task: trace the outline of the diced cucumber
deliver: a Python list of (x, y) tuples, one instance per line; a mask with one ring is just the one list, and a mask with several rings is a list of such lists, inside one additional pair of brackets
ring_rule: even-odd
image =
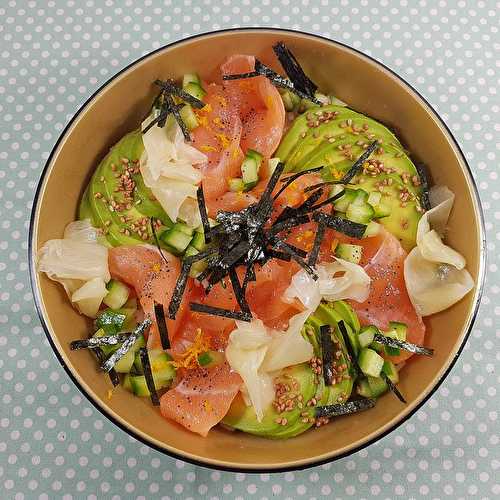
[[(109, 356), (110, 354), (116, 350), (117, 346), (112, 346), (104, 345), (100, 347), (105, 356)], [(110, 335), (110, 334), (106, 332), (103, 328), (99, 328), (93, 335), (93, 337), (100, 337)]]
[(192, 130), (198, 127), (199, 123), (196, 115), (191, 105), (190, 104), (186, 104), (180, 109), (179, 113), (188, 130)]
[(194, 229), (189, 226), (185, 224), (180, 222), (176, 222), (172, 227), (172, 229), (174, 229), (183, 233), (190, 236), (193, 236), (194, 230)]
[(373, 350), (368, 348), (363, 348), (360, 352), (358, 360), (359, 366), (365, 375), (369, 375), (373, 377), (378, 377), (381, 371), (384, 361), (382, 357)]
[(283, 103), (286, 111), (293, 111), (297, 109), (300, 105), (301, 103), (301, 98), (288, 90), (281, 90), (280, 92)]
[[(130, 383), (132, 391), (134, 394), (141, 397), (150, 396), (150, 393), (147, 384), (146, 379), (144, 375), (137, 375), (135, 376), (130, 376)], [(165, 388), (170, 386), (172, 378), (166, 378), (157, 376), (153, 372), (153, 379), (157, 390)]]
[(375, 398), (380, 396), (388, 391), (388, 386), (385, 380), (380, 377), (376, 377), (368, 376), (367, 379), (368, 383), (371, 393), (371, 397)]
[(406, 341), (407, 333), (407, 326), (405, 323), (393, 321), (390, 321), (389, 324), (390, 329), (395, 331), (396, 335), (399, 340)]
[(338, 194), (345, 189), (345, 186), (341, 184), (333, 184), (330, 190), (330, 197), (336, 196)]
[(210, 350), (212, 351), (208, 351), (201, 353), (198, 357), (198, 361), (199, 365), (205, 368), (209, 368), (220, 364), (224, 362), (224, 353), (217, 351)]
[(377, 191), (371, 191), (369, 195), (367, 201), (372, 207), (376, 207), (380, 202), (382, 197), (382, 193)]
[(134, 363), (135, 356), (135, 352), (133, 352), (132, 348), (126, 352), (124, 356), (123, 356), (115, 363), (114, 368), (117, 373), (129, 373)]
[(368, 380), (365, 378), (358, 380), (357, 387), (357, 393), (363, 397), (368, 398), (372, 398), (372, 392), (368, 383)]
[[(189, 276), (194, 278), (198, 276), (201, 272), (205, 270), (207, 266), (207, 259), (203, 259), (197, 261), (192, 264), (189, 272)], [(187, 257), (198, 254), (199, 250), (195, 248), (190, 244), (187, 249), (186, 248), (185, 257)], [(200, 234), (199, 232), (194, 234)]]
[(160, 240), (170, 248), (171, 248), (173, 253), (180, 255), (184, 252), (190, 243), (192, 238), (192, 231), (189, 235), (183, 228), (188, 228), (184, 224), (180, 224), (176, 223), (172, 228), (165, 231), (160, 235)]
[(194, 83), (200, 86), (201, 86), (201, 79), (200, 79), (198, 74), (194, 73), (186, 73), (183, 77), (183, 88), (184, 90), (186, 86), (191, 83)]
[(357, 189), (356, 191), (356, 195), (352, 202), (353, 205), (358, 206), (363, 206), (367, 204), (368, 197), (368, 193), (362, 189)]
[(229, 190), (232, 192), (243, 192), (245, 189), (245, 184), (242, 178), (230, 178), (228, 181)]
[(346, 212), (348, 207), (355, 198), (357, 194), (356, 190), (349, 188), (345, 188), (345, 192), (344, 195), (334, 202), (334, 207), (336, 211), (344, 213)]
[(354, 222), (365, 224), (369, 223), (373, 217), (374, 213), (374, 209), (368, 203), (360, 204), (351, 203), (347, 208), (346, 213), (346, 218)]
[(381, 218), (386, 217), (391, 215), (391, 210), (389, 206), (384, 204), (385, 203), (379, 203), (379, 204), (373, 207), (374, 211), (373, 219), (374, 218)]
[(362, 255), (363, 247), (356, 245), (349, 244), (345, 243), (341, 243), (337, 245), (335, 251), (335, 255), (340, 258), (356, 264), (360, 262)]
[(200, 100), (204, 99), (203, 98), (206, 94), (205, 90), (202, 88), (200, 84), (194, 82), (190, 82), (185, 85), (184, 88), (185, 91), (194, 97)]
[(128, 316), (123, 311), (119, 310), (107, 309), (101, 312), (100, 312), (95, 321), (95, 324), (98, 329), (103, 329), (107, 335), (112, 335), (118, 333), (122, 328)]
[(102, 302), (112, 309), (116, 310), (120, 308), (127, 302), (129, 295), (130, 291), (128, 287), (123, 283), (117, 280), (111, 279), (106, 287), (108, 291), (107, 295), (104, 298)]
[(241, 166), (242, 178), (245, 186), (245, 190), (252, 189), (258, 183), (259, 177), (259, 171), (262, 160), (262, 155), (256, 151), (249, 149), (246, 154), (246, 156)]
[(380, 230), (380, 224), (379, 224), (373, 220), (368, 223), (364, 233), (362, 237), (372, 237), (377, 235)]
[(375, 334), (379, 332), (378, 328), (372, 325), (368, 326), (362, 327), (358, 335), (358, 339), (361, 347), (364, 348), (370, 346), (373, 342)]
[[(390, 356), (398, 356), (400, 353), (400, 349), (396, 347), (393, 347), (385, 345), (384, 347), (385, 351), (386, 354)], [(390, 330), (388, 331), (383, 333), (384, 336), (391, 338), (398, 339), (398, 335), (396, 331), (394, 330)]]
[(391, 361), (385, 360), (384, 363), (382, 370), (393, 383), (396, 384), (399, 382), (399, 374), (397, 370), (395, 365)]
[(190, 246), (194, 247), (197, 251), (202, 251), (206, 248), (205, 237), (203, 232), (198, 232), (197, 230), (194, 234), (192, 239), (190, 243)]

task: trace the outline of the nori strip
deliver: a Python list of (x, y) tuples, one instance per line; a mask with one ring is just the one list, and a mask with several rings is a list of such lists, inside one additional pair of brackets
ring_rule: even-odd
[(264, 76), (270, 80), (274, 85), (288, 90), (294, 93), (300, 97), (311, 101), (320, 106), (321, 102), (316, 97), (312, 97), (300, 90), (296, 88), (292, 82), (286, 78), (283, 77), (270, 68), (265, 65), (257, 59), (255, 59), (255, 67), (254, 71), (245, 73), (237, 74), (223, 75), (223, 80), (233, 80), (251, 78), (259, 76)]
[(338, 326), (345, 343), (352, 364), (358, 374), (362, 372), (360, 368), (352, 345), (351, 344), (345, 324), (343, 320), (338, 322)]
[(323, 406), (317, 406), (315, 409), (315, 417), (327, 417), (329, 418), (350, 414), (369, 409), (374, 407), (376, 403), (376, 399), (358, 399), (360, 400), (350, 401), (346, 403), (341, 403)]
[(375, 334), (374, 341), (378, 342), (389, 347), (398, 348), (412, 353), (421, 355), (432, 356), (435, 350), (414, 344), (408, 342), (393, 338), (387, 337), (381, 334)]
[(169, 309), (168, 313), (170, 319), (174, 320), (181, 303), (187, 282), (191, 265), (183, 261), (180, 273), (177, 279), (171, 299), (169, 305)]
[(281, 240), (277, 239), (273, 245), (284, 252), (289, 254), (293, 260), (295, 260), (302, 268), (308, 272), (308, 273), (315, 280), (319, 279), (314, 269), (295, 251), (293, 247), (289, 245), (285, 242)]
[[(112, 368), (108, 371), (108, 375), (113, 386), (115, 387), (119, 385), (120, 384), (120, 380), (119, 376), (116, 371)], [(99, 363), (99, 365), (101, 365), (106, 361), (106, 357), (104, 353), (100, 347), (96, 347), (92, 351), (96, 356)]]
[(287, 75), (293, 83), (295, 87), (311, 97), (313, 98), (318, 87), (304, 72), (299, 63), (293, 54), (284, 43), (285, 42), (279, 41), (273, 47), (273, 49)]
[(283, 231), (291, 229), (297, 226), (305, 224), (311, 221), (308, 215), (297, 215), (299, 216), (294, 216), (281, 221), (275, 222), (269, 231), (269, 236), (274, 236), (279, 233)]
[(407, 402), (397, 387), (388, 376), (387, 374), (382, 371), (381, 376), (383, 377), (387, 384), (391, 392), (393, 392), (396, 396), (401, 402), (406, 404)]
[(167, 94), (165, 96), (165, 101), (166, 101), (171, 113), (174, 117), (182, 131), (186, 141), (191, 141), (191, 138), (189, 130), (187, 126), (184, 122), (181, 116), (179, 111), (179, 107), (175, 105), (171, 95)]
[(309, 186), (304, 189), (304, 193), (317, 190), (317, 189), (332, 185), (339, 185), (344, 183), (340, 180), (335, 180), (337, 181), (326, 181)]
[(422, 193), (421, 198), (422, 206), (426, 211), (431, 209), (429, 194), (429, 184), (428, 173), (426, 168), (422, 163), (414, 162), (421, 183), (422, 189)]
[(363, 236), (366, 229), (366, 225), (350, 221), (350, 220), (335, 216), (328, 215), (321, 212), (317, 212), (313, 214), (313, 219), (317, 222), (323, 222), (327, 226), (332, 229), (336, 230), (354, 238), (361, 239)]
[(342, 178), (341, 181), (342, 184), (346, 184), (350, 182), (355, 175), (357, 175), (362, 168), (363, 164), (375, 150), (379, 145), (377, 139), (370, 144), (367, 148), (355, 162)]
[[(307, 257), (307, 252), (300, 248), (291, 244), (291, 243), (286, 242), (286, 245), (292, 250), (299, 256), (303, 258)], [(276, 236), (272, 238), (271, 237), (269, 241), (271, 245), (275, 246), (280, 239)], [(287, 254), (291, 255), (290, 253)]]
[(155, 318), (157, 325), (160, 337), (162, 348), (164, 350), (171, 348), (169, 339), (167, 325), (163, 305), (154, 301), (154, 308)]
[(317, 210), (326, 205), (330, 204), (334, 202), (345, 194), (345, 190), (343, 190), (338, 193), (315, 205), (311, 207), (310, 211)]
[(307, 262), (309, 266), (314, 267), (318, 258), (322, 242), (327, 228), (324, 224), (320, 222), (318, 224), (312, 249), (309, 254), (308, 260)]
[(321, 166), (320, 167), (316, 167), (306, 170), (290, 175), (280, 181), (284, 183), (283, 185), (274, 197), (275, 201), (283, 191), (287, 188), (296, 180), (302, 176), (311, 173), (317, 172), (323, 169), (325, 167)]
[(150, 216), (150, 224), (155, 243), (158, 250), (162, 258), (167, 265), (169, 265), (168, 261), (164, 255), (160, 246), (159, 241), (154, 225), (154, 218)]
[(331, 336), (332, 333), (330, 325), (322, 325), (320, 328), (320, 338), (321, 346), (322, 362), (322, 366), (324, 382), (326, 386), (331, 386), (333, 383), (334, 375), (333, 371), (334, 351), (334, 345)]
[(140, 359), (143, 371), (148, 389), (150, 393), (151, 402), (155, 406), (159, 406), (160, 404), (159, 398), (156, 389), (154, 381), (149, 358), (147, 348), (143, 347), (139, 350)]
[(143, 322), (141, 322), (124, 342), (101, 366), (104, 371), (109, 372), (114, 366), (130, 349), (139, 337), (141, 335), (150, 327), (152, 323), (150, 319), (146, 318)]
[(266, 254), (269, 258), (273, 258), (289, 262), (291, 260), (291, 256), (289, 254), (272, 249), (266, 249)]
[(240, 240), (240, 242), (235, 245), (221, 260), (221, 266), (226, 269), (230, 268), (232, 266), (238, 262), (243, 256), (247, 254), (247, 253), (250, 248), (249, 242), (244, 240)]
[(164, 81), (157, 79), (154, 83), (160, 87), (165, 92), (171, 95), (175, 95), (181, 98), (182, 100), (196, 108), (200, 109), (204, 107), (205, 103), (185, 91), (180, 87), (172, 80), (168, 80)]
[(86, 348), (90, 348), (90, 349), (102, 346), (113, 346), (119, 344), (123, 342), (128, 338), (129, 334), (119, 334), (115, 335), (111, 335), (99, 337), (93, 337), (86, 339), (72, 341), (70, 344), (70, 350), (77, 350)]
[(230, 279), (236, 299), (242, 311), (251, 314), (250, 308), (246, 300), (245, 294), (240, 284), (238, 276), (235, 268), (231, 268), (229, 271), (229, 275)]
[(190, 265), (196, 262), (204, 259), (218, 252), (219, 251), (215, 248), (209, 248), (207, 249), (202, 251), (197, 253), (198, 254), (191, 255), (187, 257), (184, 257), (183, 262), (187, 264), (188, 265)]
[(206, 205), (202, 184), (199, 185), (197, 192), (197, 199), (199, 211), (204, 233), (204, 240), (206, 244), (210, 242), (211, 238), (210, 231), (210, 225), (208, 217)]
[(190, 310), (195, 312), (209, 314), (215, 316), (226, 317), (224, 318), (239, 320), (249, 322), (251, 321), (252, 317), (251, 313), (245, 312), (246, 311), (239, 312), (207, 305), (199, 303), (191, 302), (190, 305)]

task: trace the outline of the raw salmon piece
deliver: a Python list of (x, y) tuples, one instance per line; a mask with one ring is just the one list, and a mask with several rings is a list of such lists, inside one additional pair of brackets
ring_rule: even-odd
[[(229, 80), (224, 82), (224, 87), (233, 106), (238, 109), (243, 128), (240, 145), (244, 153), (249, 149), (256, 150), (269, 159), (277, 148), (283, 134), (285, 119), (285, 109), (280, 94), (267, 78), (260, 76), (252, 78), (237, 80)], [(255, 66), (255, 56), (233, 55), (221, 67), (222, 75), (245, 73), (253, 71)]]
[(228, 178), (239, 177), (241, 173), (240, 166), (243, 160), (243, 154), (240, 147), (240, 142), (242, 127), (237, 109), (229, 101), (228, 97), (220, 85), (212, 84), (204, 86), (207, 92), (204, 98), (205, 106), (196, 112), (200, 124), (191, 132), (193, 145), (208, 156), (208, 163), (202, 167), (204, 193), (210, 215), (216, 215), (212, 206), (215, 199), (228, 191)]
[[(377, 237), (362, 239), (361, 243), (366, 250), (366, 254), (363, 258), (364, 269), (372, 279), (369, 299), (363, 303), (350, 302), (358, 315), (361, 323), (365, 325), (372, 324), (382, 329), (387, 329), (391, 320), (406, 323), (408, 327), (407, 338), (409, 342), (421, 345), (424, 341), (425, 327), (421, 317), (417, 314), (407, 294), (403, 271), (404, 260), (407, 255), (397, 238), (382, 228)], [(412, 353), (401, 351), (401, 355), (389, 357), (393, 362), (398, 363), (411, 357)]]
[(165, 393), (160, 400), (160, 409), (163, 416), (177, 422), (189, 430), (205, 437), (211, 428), (221, 421), (227, 412), (242, 383), (240, 376), (235, 372), (231, 371), (227, 363), (222, 364), (208, 369), (200, 368), (185, 371), (179, 376), (177, 385)]
[[(163, 260), (157, 249), (151, 247), (139, 246), (123, 246), (110, 248), (108, 260), (111, 276), (132, 286), (135, 291), (146, 316), (153, 320), (153, 324), (148, 335), (148, 345), (151, 349), (160, 347), (160, 340), (154, 314), (154, 301), (163, 304), (166, 316), (174, 287), (181, 268), (179, 259), (164, 251), (167, 262)], [(188, 286), (175, 320), (167, 319), (167, 325), (170, 341), (174, 339), (178, 326), (188, 308), (190, 288)]]

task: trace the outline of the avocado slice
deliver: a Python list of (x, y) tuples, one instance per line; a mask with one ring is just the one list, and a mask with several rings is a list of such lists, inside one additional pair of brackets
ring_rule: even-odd
[[(108, 242), (113, 246), (138, 244), (143, 243), (153, 243), (153, 237), (147, 218), (154, 217), (160, 220), (165, 225), (171, 225), (171, 221), (159, 203), (155, 200), (151, 191), (145, 186), (136, 164), (144, 149), (141, 132), (137, 130), (124, 136), (110, 151), (97, 167), (85, 191), (80, 204), (79, 218), (91, 218), (93, 225), (102, 229)], [(127, 171), (133, 181), (130, 199), (126, 197), (122, 189), (121, 175)], [(127, 166), (121, 159), (126, 159), (130, 162)], [(136, 229), (140, 226), (145, 228), (140, 232)], [(113, 207), (111, 201), (117, 204), (119, 208)]]
[[(272, 406), (267, 409), (261, 422), (258, 422), (254, 411), (252, 407), (247, 407), (242, 397), (238, 395), (233, 402), (227, 414), (222, 421), (227, 426), (252, 434), (272, 439), (287, 439), (303, 433), (314, 425), (314, 408), (305, 404), (303, 408), (295, 408), (290, 411), (279, 412)], [(304, 363), (287, 368), (280, 374), (280, 379), (289, 380), (291, 376), (298, 384), (299, 389), (297, 393), (301, 395), (304, 403), (315, 397), (318, 405), (327, 405), (347, 400), (352, 393), (355, 376), (343, 338), (336, 327), (333, 334), (340, 344), (342, 353), (339, 359), (339, 363), (348, 365), (345, 373), (350, 376), (330, 386), (324, 386), (323, 377), (314, 373), (309, 363)], [(336, 326), (337, 321), (333, 319), (327, 322), (319, 318), (316, 313), (309, 317), (303, 330), (304, 337), (310, 341), (314, 348), (315, 356), (321, 357), (318, 339), (320, 327), (325, 324)], [(333, 318), (342, 319), (329, 304), (324, 307), (332, 311)], [(276, 421), (281, 418), (286, 418), (286, 426)]]
[[(330, 106), (312, 108), (307, 112), (297, 118), (281, 143), (276, 154), (285, 164), (288, 171), (301, 171), (324, 164), (323, 176), (325, 180), (338, 180), (348, 171), (354, 162), (363, 152), (365, 147), (374, 140), (379, 140), (380, 147), (371, 156), (369, 162), (365, 164), (366, 170), (354, 177), (352, 183), (368, 192), (381, 192), (383, 204), (389, 214), (378, 221), (399, 239), (405, 249), (409, 250), (415, 246), (417, 224), (422, 214), (421, 203), (422, 190), (418, 171), (401, 144), (392, 132), (380, 123), (364, 115), (344, 107)], [(374, 163), (374, 160), (384, 167), (380, 170)], [(319, 121), (326, 116), (327, 120)], [(334, 117), (330, 113), (336, 113)]]

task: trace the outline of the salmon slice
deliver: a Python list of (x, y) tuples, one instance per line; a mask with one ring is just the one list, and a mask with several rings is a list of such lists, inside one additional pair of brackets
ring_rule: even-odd
[[(244, 153), (249, 149), (255, 150), (269, 159), (277, 148), (282, 137), (285, 123), (285, 110), (280, 94), (268, 79), (262, 76), (252, 78), (237, 80), (229, 80), (224, 82), (224, 87), (233, 106), (238, 110), (242, 125), (241, 147)], [(221, 67), (222, 75), (245, 73), (253, 71), (255, 66), (255, 56), (233, 55)]]
[(243, 160), (243, 155), (240, 146), (242, 127), (237, 108), (232, 105), (221, 85), (212, 84), (204, 86), (207, 92), (204, 98), (205, 107), (196, 111), (199, 124), (191, 133), (193, 146), (208, 156), (208, 163), (202, 167), (204, 193), (210, 215), (215, 216), (213, 204), (216, 198), (228, 191), (228, 178), (239, 177), (241, 173), (240, 167)]
[[(358, 315), (360, 322), (364, 325), (372, 324), (382, 329), (388, 329), (390, 320), (406, 323), (408, 328), (407, 333), (407, 341), (413, 343), (422, 345), (425, 335), (425, 326), (421, 318), (416, 312), (409, 298), (406, 288), (403, 272), (404, 260), (407, 254), (396, 237), (382, 228), (376, 237), (360, 240), (364, 248), (363, 264), (365, 270), (372, 280), (370, 294), (367, 300), (363, 303), (351, 302), (352, 306)], [(401, 351), (401, 355), (389, 357), (393, 362), (398, 363), (411, 357), (412, 353)]]
[[(157, 249), (150, 247), (136, 245), (138, 246), (123, 246), (110, 248), (108, 259), (110, 273), (113, 278), (124, 282), (134, 288), (145, 315), (153, 321), (148, 337), (148, 347), (153, 348), (161, 348), (161, 344), (154, 314), (154, 301), (163, 304), (166, 317), (173, 290), (181, 267), (179, 259), (164, 251), (166, 262), (162, 258)], [(172, 342), (182, 318), (188, 309), (188, 304), (192, 284), (190, 284), (185, 293), (175, 320), (166, 319), (170, 342)]]
[(220, 422), (227, 412), (242, 383), (241, 378), (236, 372), (232, 372), (228, 364), (224, 363), (208, 369), (200, 368), (185, 371), (179, 376), (177, 385), (165, 393), (160, 400), (160, 409), (162, 416), (175, 421), (189, 430), (205, 437), (211, 428)]

